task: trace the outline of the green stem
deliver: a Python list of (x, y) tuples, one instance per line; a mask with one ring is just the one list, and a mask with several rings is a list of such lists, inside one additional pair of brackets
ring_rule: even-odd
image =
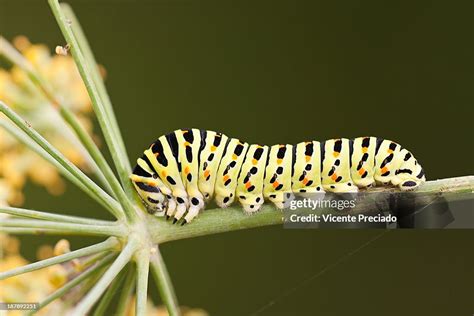
[[(50, 102), (55, 108), (65, 108), (56, 97), (48, 81), (43, 78), (42, 76), (27, 59), (14, 48), (10, 43), (0, 36), (0, 54), (7, 58), (11, 63), (17, 66), (25, 72), (28, 76), (28, 77), (38, 89)], [(110, 187), (106, 179), (98, 165), (94, 162), (87, 151), (87, 148), (84, 148), (87, 155), (87, 160), (96, 175), (106, 189), (110, 191)]]
[(117, 308), (114, 314), (116, 316), (122, 316), (126, 314), (127, 310), (127, 308), (130, 304), (130, 302), (135, 285), (135, 281), (136, 275), (132, 266), (128, 272), (123, 286), (121, 290), (120, 297), (119, 299)]
[[(57, 0), (48, 0), (50, 6), (64, 37), (70, 46), (72, 54), (82, 78), (90, 96), (96, 116), (101, 127), (105, 140), (107, 144), (122, 184), (130, 199), (134, 196), (133, 187), (129, 179), (130, 171), (130, 165), (127, 156), (120, 151), (121, 145), (120, 136), (116, 134), (114, 128), (111, 127), (111, 119), (108, 114), (91, 74), (91, 67), (96, 67), (95, 65), (89, 66), (81, 50), (80, 44), (74, 35), (70, 25), (70, 21), (65, 17)], [(137, 221), (138, 217), (135, 208), (124, 205), (124, 210), (127, 217), (131, 222)]]
[(50, 163), (66, 178), (72, 183), (74, 184), (93, 199), (107, 209), (108, 205), (103, 202), (97, 195), (92, 192), (73, 174), (66, 169), (66, 168), (53, 158), (51, 156), (48, 152), (41, 147), (35, 142), (25, 133), (19, 129), (10, 121), (0, 119), (0, 126), (20, 142), (44, 159)]
[(99, 273), (101, 270), (103, 268), (111, 262), (115, 256), (115, 254), (110, 254), (106, 257), (96, 265), (88, 269), (70, 281), (62, 287), (57, 290), (44, 299), (40, 304), (40, 309), (46, 306), (53, 301), (63, 296), (73, 288), (87, 279)]
[(91, 225), (116, 225), (115, 222), (85, 218), (73, 216), (56, 214), (52, 213), (32, 210), (18, 208), (8, 207), (0, 207), (0, 213), (29, 218), (44, 220), (54, 221), (66, 223), (73, 223)]
[(8, 232), (8, 228), (41, 229), (64, 232), (94, 235), (99, 236), (115, 236), (122, 237), (126, 235), (126, 232), (123, 227), (118, 225), (116, 226), (86, 225), (82, 224), (54, 222), (41, 220), (17, 219), (0, 220), (0, 232)]
[[(65, 14), (71, 22), (71, 28), (85, 59), (89, 66), (93, 80), (97, 88), (100, 97), (103, 103), (112, 127), (119, 143), (119, 148), (123, 157), (126, 167), (130, 167), (130, 164), (126, 150), (112, 105), (110, 98), (105, 87), (105, 85), (98, 68), (96, 60), (81, 26), (72, 9), (67, 3), (61, 3), (60, 6)], [(131, 169), (129, 169), (127, 173), (131, 173)]]
[(123, 190), (119, 182), (102, 154), (97, 147), (88, 133), (84, 129), (80, 123), (78, 122), (73, 113), (66, 108), (62, 107), (60, 109), (60, 113), (62, 116), (75, 132), (78, 137), (87, 149), (96, 163), (102, 171), (107, 181), (110, 185), (111, 189), (115, 196), (121, 204), (126, 209), (131, 211), (129, 212), (135, 213), (133, 206)]
[(137, 261), (137, 274), (136, 293), (135, 316), (145, 316), (146, 314), (148, 285), (149, 269), (150, 259), (149, 250), (146, 246), (145, 249), (140, 250), (137, 254), (136, 263)]
[(90, 266), (99, 260), (103, 258), (109, 254), (107, 252), (103, 252), (95, 255), (88, 256), (87, 258), (84, 258), (79, 261), (79, 265), (80, 269), (88, 268)]
[(104, 242), (80, 249), (66, 253), (65, 254), (50, 258), (40, 261), (16, 268), (10, 270), (5, 272), (0, 273), (0, 280), (40, 269), (53, 265), (71, 260), (77, 258), (101, 252), (113, 250), (119, 243), (116, 238), (111, 237)]
[(179, 306), (173, 286), (168, 272), (158, 247), (156, 252), (152, 254), (150, 259), (151, 269), (157, 283), (160, 295), (167, 309), (170, 316), (180, 316)]
[(115, 261), (91, 290), (87, 294), (75, 308), (72, 314), (74, 316), (81, 316), (87, 314), (87, 313), (101, 296), (103, 293), (118, 274), (123, 268), (131, 259), (133, 254), (137, 249), (139, 245), (138, 241), (134, 238), (130, 238), (127, 244)]
[[(224, 209), (216, 209), (206, 210), (190, 223), (184, 226), (171, 225), (162, 218), (158, 218), (153, 216), (147, 216), (146, 222), (152, 238), (153, 242), (160, 244), (164, 242), (230, 231), (253, 228), (263, 226), (281, 224), (283, 223), (283, 212), (270, 205), (264, 205), (260, 211), (254, 214), (250, 215), (245, 214), (239, 206), (231, 207)], [(472, 199), (472, 194), (474, 187), (474, 176), (466, 176), (425, 182), (415, 192), (409, 192), (419, 196), (427, 197), (427, 199), (417, 199), (418, 206), (423, 206), (432, 201), (434, 197), (443, 197), (450, 201), (468, 199)], [(369, 213), (376, 211), (390, 211), (390, 206), (389, 199), (392, 194), (409, 194), (401, 192), (398, 188), (379, 187), (371, 188), (369, 192), (380, 193), (376, 202), (374, 199), (365, 199), (359, 202), (356, 207), (348, 214)], [(328, 208), (318, 208), (317, 212), (324, 213), (328, 213), (335, 210)]]
[(2, 112), (19, 128), (47, 152), (55, 160), (65, 168), (70, 173), (78, 179), (87, 189), (89, 194), (97, 199), (103, 205), (115, 216), (121, 219), (123, 215), (119, 204), (88, 177), (78, 168), (73, 164), (56, 149), (45, 139), (30, 126), (20, 117), (6, 105), (0, 101), (0, 112)]
[(106, 312), (109, 305), (115, 294), (119, 291), (119, 287), (124, 279), (126, 274), (126, 269), (123, 269), (119, 274), (114, 280), (107, 290), (105, 294), (102, 297), (98, 305), (95, 309), (93, 316), (101, 316), (105, 315)]

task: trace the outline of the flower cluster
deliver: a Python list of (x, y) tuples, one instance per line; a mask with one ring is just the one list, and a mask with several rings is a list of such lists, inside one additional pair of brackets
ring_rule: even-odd
[[(0, 66), (0, 100), (8, 104), (27, 121), (71, 161), (82, 169), (87, 170), (90, 162), (88, 156), (73, 133), (63, 120), (53, 105), (54, 101), (44, 91), (25, 71), (16, 65), (10, 63), (6, 55), (5, 60)], [(22, 60), (32, 66), (36, 73), (48, 84), (48, 88), (54, 95), (54, 99), (74, 112), (89, 133), (92, 129), (91, 114), (91, 101), (71, 56), (53, 55), (46, 45), (32, 45), (25, 36), (14, 38), (13, 44), (20, 53)], [(0, 204), (19, 205), (24, 201), (22, 190), (25, 183), (28, 179), (44, 187), (52, 194), (59, 194), (63, 192), (64, 185), (56, 169), (37, 155), (22, 145), (5, 131), (0, 128)], [(10, 45), (5, 41), (0, 45)], [(0, 59), (4, 50), (0, 49)], [(6, 120), (5, 117), (0, 116), (0, 120)]]
[[(58, 265), (47, 268), (20, 275), (0, 281), (0, 302), (10, 303), (25, 302), (38, 302), (55, 290), (64, 284), (64, 281), (60, 282), (56, 280), (61, 279), (65, 280), (67, 277), (67, 271), (62, 265)], [(0, 271), (5, 271), (16, 267), (25, 265), (29, 263), (20, 253), (20, 243), (17, 238), (4, 234), (0, 234), (0, 256), (3, 260), (0, 260)], [(42, 309), (37, 315), (46, 315), (49, 313), (59, 315), (61, 310), (65, 308), (64, 303), (57, 299), (44, 309)], [(52, 256), (54, 252), (50, 246), (41, 246), (37, 256), (42, 259)], [(21, 311), (10, 311), (8, 315), (22, 315)]]
[[(45, 268), (13, 277), (0, 281), (0, 302), (10, 303), (25, 302), (40, 302), (50, 294), (61, 287), (68, 282), (93, 265), (96, 261), (93, 255)], [(20, 253), (20, 242), (17, 238), (4, 234), (0, 234), (0, 271), (6, 271), (29, 263)], [(59, 300), (55, 300), (45, 307), (40, 310), (36, 315), (64, 315), (68, 313), (74, 304), (70, 304), (75, 301), (89, 289), (91, 285), (84, 282), (77, 286)], [(39, 261), (55, 256), (70, 252), (70, 244), (66, 239), (62, 239), (53, 247), (46, 245), (39, 247), (36, 255)], [(168, 312), (164, 306), (157, 306), (153, 305), (152, 301), (148, 299), (147, 315), (154, 316), (167, 316)], [(208, 316), (208, 313), (202, 309), (185, 307), (180, 308), (182, 316)], [(126, 311), (126, 315), (130, 316), (134, 316), (134, 309), (135, 303), (133, 298), (128, 305)], [(22, 315), (21, 311), (10, 311), (8, 315)]]

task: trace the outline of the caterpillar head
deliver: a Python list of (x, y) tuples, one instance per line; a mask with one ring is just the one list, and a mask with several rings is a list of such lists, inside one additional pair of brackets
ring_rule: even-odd
[(134, 186), (142, 200), (144, 205), (149, 213), (158, 216), (163, 216), (167, 208), (168, 201), (165, 195), (160, 188), (160, 185), (152, 178), (148, 178), (132, 174), (131, 179), (134, 185)]
[(401, 190), (406, 191), (412, 190), (419, 186), (422, 183), (426, 181), (424, 170), (411, 153), (404, 149), (402, 152), (403, 157), (403, 161), (399, 168), (395, 173), (395, 177), (391, 180), (393, 185), (398, 185)]

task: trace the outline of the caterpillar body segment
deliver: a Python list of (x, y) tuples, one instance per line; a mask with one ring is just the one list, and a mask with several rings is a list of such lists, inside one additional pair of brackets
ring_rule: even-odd
[(247, 143), (242, 143), (240, 140), (232, 138), (229, 141), (225, 150), (217, 172), (217, 177), (215, 185), (215, 200), (217, 205), (224, 208), (232, 204), (235, 199), (235, 193), (237, 186), (237, 179), (246, 154), (249, 146)]
[(220, 207), (227, 207), (237, 199), (247, 213), (253, 213), (260, 209), (265, 200), (270, 201), (279, 208), (283, 208), (283, 202), (294, 194), (302, 195), (317, 192), (356, 193), (359, 189), (379, 185), (396, 185), (402, 190), (412, 190), (425, 181), (424, 171), (412, 154), (395, 142), (374, 137), (361, 137), (353, 139), (334, 139), (321, 142), (313, 141), (299, 143), (295, 145), (278, 145), (270, 146), (252, 145), (216, 132), (194, 129), (184, 129), (175, 131), (160, 138), (144, 151), (144, 155), (138, 159), (131, 180), (150, 213), (174, 218), (174, 222), (184, 218), (182, 224), (192, 221), (205, 206), (213, 198)]
[(351, 168), (351, 177), (353, 182), (359, 187), (369, 187), (373, 185), (375, 181), (374, 176), (375, 157), (375, 153), (377, 145), (377, 137), (360, 137), (354, 139), (353, 144), (353, 152), (351, 158), (352, 163)]
[(321, 159), (321, 146), (320, 142), (314, 141), (309, 142), (302, 142), (294, 146), (293, 163), (292, 188), (292, 192), (301, 194), (308, 193), (325, 193), (324, 189), (322, 188), (321, 175), (321, 168), (322, 164)]
[(178, 209), (174, 215), (175, 220), (180, 220), (187, 210), (186, 221), (190, 221), (198, 214), (200, 209), (204, 208), (204, 198), (198, 187), (199, 155), (201, 144), (201, 134), (199, 130), (195, 129), (188, 130), (178, 130), (174, 132), (176, 137), (179, 164), (181, 169), (181, 180), (186, 190), (188, 198), (188, 209), (184, 208)]
[(264, 201), (263, 192), (263, 183), (265, 172), (265, 166), (267, 162), (268, 150), (268, 146), (250, 145), (243, 162), (237, 182), (236, 194), (245, 211), (249, 213), (255, 212), (259, 210)]
[(291, 177), (293, 162), (293, 145), (275, 145), (270, 148), (270, 151), (268, 157), (268, 161), (265, 172), (264, 186), (264, 197), (275, 204), (278, 208), (282, 209), (285, 198), (285, 194), (292, 192), (292, 177)]
[[(170, 217), (176, 214), (184, 214), (188, 208), (188, 195), (185, 187), (182, 181), (181, 174), (181, 164), (179, 160), (177, 139), (174, 131), (173, 133), (160, 137), (156, 142), (152, 144), (148, 150), (145, 150), (144, 155), (141, 159), (146, 159), (155, 173), (155, 177), (160, 178), (165, 185), (171, 190), (171, 204), (169, 201), (170, 207), (166, 207), (166, 215)], [(159, 208), (158, 211), (163, 212)]]
[(324, 150), (323, 148), (324, 155), (322, 158), (323, 163), (322, 172), (322, 185), (325, 190), (338, 193), (348, 193), (357, 192), (358, 189), (353, 182), (351, 177), (350, 166), (351, 153), (350, 146), (350, 140), (345, 138), (341, 139), (328, 140), (324, 144)]
[(199, 190), (203, 195), (206, 202), (213, 198), (215, 185), (217, 177), (217, 172), (225, 149), (227, 145), (228, 137), (222, 134), (211, 131), (201, 131), (201, 139), (204, 140), (200, 155), (199, 178)]

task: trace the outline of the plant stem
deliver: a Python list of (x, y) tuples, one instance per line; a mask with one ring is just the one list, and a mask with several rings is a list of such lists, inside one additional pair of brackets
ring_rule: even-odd
[(118, 305), (116, 310), (114, 314), (116, 316), (121, 316), (126, 314), (127, 310), (127, 308), (130, 304), (130, 300), (132, 296), (133, 290), (134, 292), (136, 274), (135, 274), (133, 265), (131, 266), (127, 274), (124, 285), (123, 285), (120, 296)]
[(88, 191), (87, 191), (91, 196), (95, 196), (106, 208), (108, 210), (115, 216), (121, 219), (123, 215), (119, 204), (88, 177), (78, 168), (73, 164), (56, 149), (45, 139), (38, 133), (25, 121), (1, 101), (0, 102), (0, 112), (2, 112), (18, 127), (40, 146), (55, 160), (65, 168), (70, 173), (78, 179)]
[(107, 308), (109, 305), (114, 296), (119, 289), (119, 287), (124, 279), (126, 274), (125, 275), (126, 269), (123, 269), (119, 274), (114, 280), (108, 288), (106, 292), (102, 297), (97, 307), (95, 308), (93, 316), (100, 316), (105, 315)]
[(70, 281), (62, 287), (51, 294), (43, 300), (40, 304), (40, 309), (46, 306), (53, 301), (63, 296), (73, 288), (85, 280), (97, 274), (107, 265), (111, 262), (115, 256), (115, 254), (110, 254), (106, 257), (96, 265), (88, 269)]
[(81, 316), (86, 314), (100, 297), (110, 284), (113, 280), (123, 268), (130, 260), (133, 254), (137, 249), (140, 243), (134, 238), (130, 238), (128, 242), (120, 254), (114, 262), (101, 278), (96, 284), (87, 294), (75, 308), (72, 314), (74, 316)]
[(65, 254), (50, 258), (40, 261), (16, 268), (10, 270), (5, 272), (0, 273), (0, 280), (40, 269), (53, 265), (71, 260), (77, 258), (101, 252), (113, 250), (119, 243), (117, 239), (112, 237), (103, 242), (87, 247), (66, 253)]
[(89, 135), (80, 124), (75, 117), (73, 113), (66, 108), (60, 107), (60, 112), (63, 117), (68, 123), (75, 132), (78, 137), (87, 149), (96, 163), (102, 171), (107, 181), (110, 185), (111, 189), (115, 196), (121, 204), (125, 209), (132, 210), (129, 212), (135, 213), (133, 206), (123, 190), (119, 182), (115, 176), (112, 170), (99, 150)]
[(88, 267), (92, 265), (101, 259), (105, 257), (110, 254), (107, 252), (102, 252), (97, 254), (88, 256), (87, 258), (80, 259), (77, 266), (76, 264), (75, 267), (78, 271), (81, 271), (88, 268)]
[(120, 225), (114, 226), (109, 225), (105, 226), (95, 225), (89, 225), (70, 223), (53, 222), (41, 220), (15, 219), (0, 220), (0, 232), (8, 232), (8, 228), (41, 229), (71, 233), (75, 233), (102, 236), (114, 236), (123, 237), (128, 233)]
[(56, 214), (47, 212), (38, 211), (25, 209), (9, 207), (0, 207), (0, 213), (29, 218), (44, 220), (54, 221), (66, 223), (73, 223), (89, 225), (116, 225), (115, 222), (86, 218), (73, 216)]
[[(91, 74), (91, 67), (96, 67), (96, 65), (89, 66), (81, 50), (80, 44), (74, 35), (70, 25), (70, 21), (65, 17), (57, 0), (48, 0), (50, 6), (64, 37), (70, 46), (72, 54), (82, 78), (90, 96), (96, 116), (101, 127), (102, 131), (118, 173), (121, 183), (130, 199), (135, 195), (134, 190), (129, 179), (130, 171), (130, 165), (125, 154), (120, 151), (122, 141), (120, 135), (115, 134), (115, 129), (111, 127), (112, 123)], [(128, 205), (124, 205), (124, 211), (129, 221), (134, 222), (138, 220), (136, 210)]]
[(136, 298), (135, 313), (136, 316), (145, 316), (146, 314), (147, 301), (148, 283), (149, 272), (150, 256), (150, 251), (146, 246), (145, 248), (137, 252), (136, 256), (137, 268)]
[[(87, 62), (91, 71), (92, 78), (97, 88), (100, 97), (103, 103), (112, 127), (119, 143), (119, 147), (125, 163), (125, 167), (130, 166), (130, 164), (126, 150), (112, 105), (110, 98), (105, 87), (105, 85), (98, 68), (96, 60), (81, 26), (72, 9), (67, 3), (61, 3), (60, 6), (65, 14), (71, 22), (71, 28), (85, 59)], [(127, 173), (131, 173), (130, 168)]]
[(93, 199), (103, 206), (104, 208), (108, 209), (108, 205), (101, 199), (95, 194), (88, 189), (77, 177), (66, 169), (66, 168), (53, 158), (51, 156), (48, 152), (41, 147), (35, 142), (25, 133), (19, 129), (10, 121), (0, 119), (0, 127), (4, 128), (6, 131), (27, 147), (44, 159), (50, 163), (66, 178), (72, 183), (74, 184)]
[(170, 316), (180, 316), (179, 306), (173, 286), (168, 272), (158, 247), (156, 247), (156, 252), (152, 254), (150, 259), (151, 269), (155, 277), (161, 297), (167, 309)]
[(6, 233), (16, 235), (26, 234), (29, 235), (36, 235), (40, 236), (45, 235), (63, 235), (68, 236), (72, 235), (79, 236), (100, 236), (104, 235), (95, 231), (74, 231), (59, 229), (32, 228), (5, 227), (0, 230), (1, 233)]
[[(10, 62), (24, 71), (28, 77), (38, 89), (50, 102), (55, 108), (67, 108), (63, 106), (56, 97), (50, 85), (26, 58), (21, 54), (6, 40), (0, 36), (0, 54), (7, 58)], [(94, 172), (103, 185), (110, 191), (110, 187), (106, 179), (101, 170), (89, 155), (87, 148), (84, 148), (87, 155), (86, 157)]]
[[(264, 205), (260, 211), (254, 214), (250, 215), (245, 214), (239, 206), (231, 207), (224, 209), (218, 209), (206, 210), (195, 219), (192, 223), (182, 226), (172, 225), (161, 218), (152, 216), (148, 216), (146, 220), (153, 242), (160, 244), (164, 242), (181, 239), (224, 232), (270, 225), (283, 224), (283, 212), (270, 205)], [(474, 187), (474, 176), (464, 176), (466, 177), (451, 178), (426, 182), (422, 185), (413, 193), (422, 196), (431, 197), (430, 201), (435, 197), (444, 197), (450, 201), (464, 199), (472, 199), (472, 194)], [(384, 187), (370, 189), (370, 192), (379, 193), (382, 200), (364, 200), (353, 210), (348, 214), (369, 213), (376, 211), (389, 211), (389, 205), (388, 200), (391, 194), (407, 194), (399, 191), (397, 188), (390, 188)], [(325, 213), (332, 212), (333, 209), (318, 208), (318, 212)], [(427, 199), (420, 199), (419, 203), (426, 203)]]

